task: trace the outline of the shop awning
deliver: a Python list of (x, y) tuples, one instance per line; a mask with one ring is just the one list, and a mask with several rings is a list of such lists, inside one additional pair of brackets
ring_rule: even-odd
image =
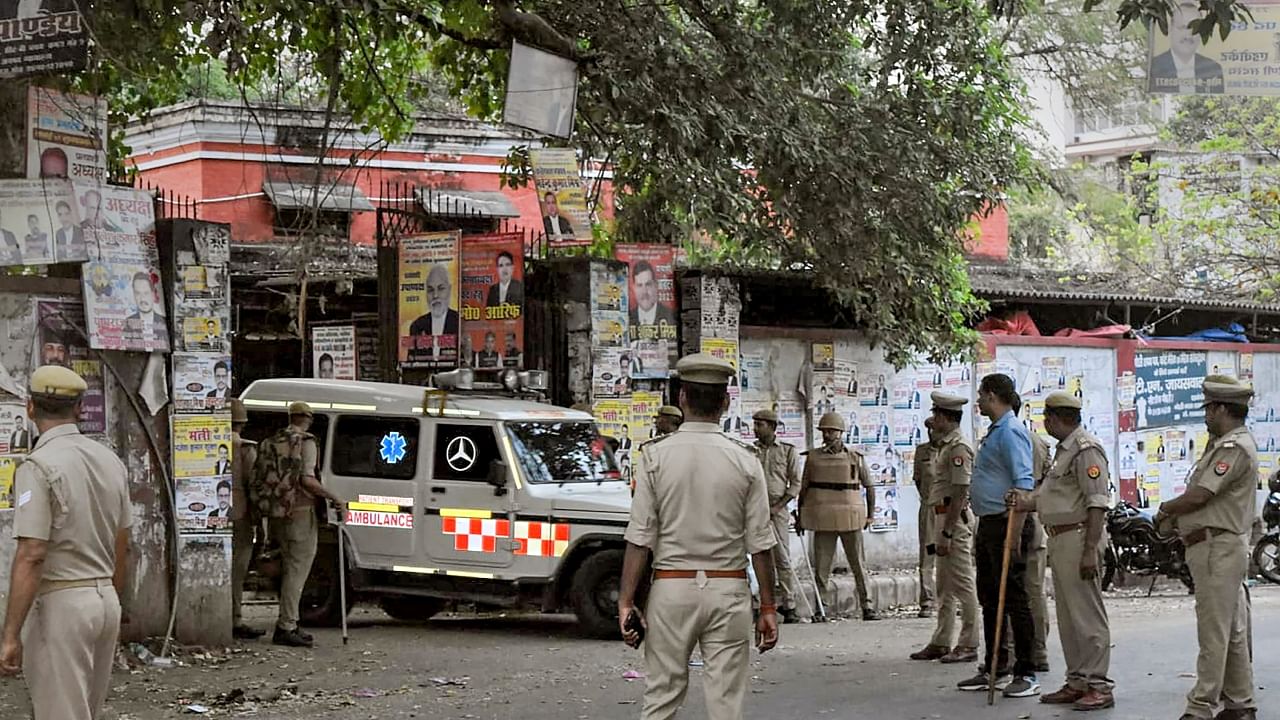
[(479, 191), (444, 189), (415, 189), (418, 200), (427, 214), (440, 217), (514, 218), (520, 217), (519, 213), (504, 193), (495, 191)]
[(281, 181), (265, 181), (262, 190), (278, 209), (310, 209), (317, 203), (320, 210), (342, 212), (373, 211), (374, 207), (363, 192), (353, 185), (341, 183), (323, 183), (319, 185)]

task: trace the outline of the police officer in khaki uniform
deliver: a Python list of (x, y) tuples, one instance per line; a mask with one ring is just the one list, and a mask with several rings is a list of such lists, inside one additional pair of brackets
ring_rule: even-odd
[[(944, 663), (972, 662), (978, 659), (980, 606), (977, 595), (973, 551), (974, 516), (968, 508), (968, 495), (974, 453), (960, 430), (966, 398), (942, 392), (935, 392), (930, 395), (934, 408), (928, 422), (931, 442), (935, 447), (931, 471), (933, 483), (924, 503), (935, 518), (935, 534), (933, 540), (937, 555), (937, 585), (939, 596), (939, 609), (935, 632), (928, 645), (910, 657), (916, 660), (939, 660)], [(958, 605), (961, 619), (958, 639), (956, 633), (956, 613)]]
[(683, 414), (680, 408), (668, 405), (664, 405), (659, 410), (655, 418), (655, 426), (656, 438), (669, 434), (678, 430), (683, 421)]
[[(664, 720), (674, 717), (685, 697), (688, 685), (688, 664), (694, 645), (699, 646), (705, 665), (703, 684), (709, 720), (741, 720), (748, 681), (752, 620), (751, 595), (746, 568), (748, 554), (760, 585), (761, 611), (756, 626), (756, 645), (763, 653), (776, 645), (778, 635), (771, 550), (777, 542), (770, 522), (766, 483), (761, 464), (750, 446), (720, 432), (719, 420), (728, 407), (727, 383), (734, 370), (727, 362), (700, 352), (681, 359), (675, 367), (680, 382), (679, 401), (687, 421), (674, 433), (645, 443), (638, 452), (637, 484), (628, 527), (619, 601), (619, 617), (624, 641), (635, 647), (643, 639), (627, 622), (632, 615), (648, 633), (644, 636), (647, 683), (642, 717), (646, 720)], [(644, 612), (635, 607), (636, 592), (652, 553), (653, 580)]]
[(76, 424), (87, 384), (68, 368), (44, 365), (31, 374), (28, 412), (40, 434), (33, 450), (19, 467), (15, 479), (14, 536), (18, 542), (12, 566), (11, 583), (0, 648), (0, 673), (11, 675), (22, 671), (30, 692), (36, 720), (91, 720), (97, 717), (108, 693), (122, 615), (119, 597), (125, 583), (132, 513), (126, 470), (119, 458), (105, 446), (80, 434)]
[[(1199, 648), (1196, 683), (1190, 693), (1182, 720), (1213, 717), (1217, 720), (1253, 720), (1257, 717), (1250, 650), (1248, 597), (1244, 586), (1249, 552), (1246, 542), (1255, 511), (1258, 459), (1255, 441), (1245, 425), (1253, 389), (1228, 376), (1209, 376), (1203, 384), (1205, 422), (1212, 440), (1193, 470), (1185, 494), (1161, 504), (1155, 521), (1162, 530), (1174, 525), (1186, 548), (1186, 560), (1195, 583), (1195, 600)], [(1214, 709), (1220, 702), (1224, 709), (1214, 717)]]
[(932, 440), (934, 435), (932, 419), (927, 417), (924, 424), (930, 440), (917, 446), (913, 458), (913, 478), (920, 504), (918, 511), (918, 539), (919, 545), (918, 568), (920, 591), (918, 601), (920, 608), (918, 616), (922, 618), (932, 617), (935, 609), (936, 595), (935, 531), (934, 512), (927, 502), (934, 480), (933, 462), (937, 447)]
[[(837, 540), (843, 545), (855, 581), (863, 620), (879, 620), (881, 616), (873, 609), (867, 587), (862, 532), (870, 526), (875, 506), (875, 492), (869, 481), (869, 473), (861, 453), (844, 445), (841, 440), (845, 429), (844, 419), (838, 413), (830, 412), (821, 416), (818, 427), (822, 432), (824, 443), (821, 447), (807, 452), (799, 500), (799, 524), (802, 529), (813, 531), (814, 572), (819, 591), (823, 593), (823, 607), (833, 608), (834, 594), (829, 582)], [(826, 621), (820, 614), (814, 618), (815, 622)]]
[(340, 506), (343, 501), (322, 485), (316, 477), (318, 450), (316, 439), (309, 431), (313, 421), (313, 411), (306, 402), (294, 402), (289, 407), (289, 426), (264, 441), (275, 445), (274, 452), (280, 457), (290, 457), (300, 451), (301, 473), (300, 483), (290, 507), (278, 506), (270, 512), (269, 527), (271, 535), (280, 545), (283, 565), (277, 624), (273, 636), (273, 643), (286, 646), (312, 647), (313, 638), (298, 628), (302, 592), (311, 569), (317, 549), (318, 533), (315, 499), (321, 497)]
[[(1031, 526), (1031, 540), (1028, 546), (1025, 561), (1024, 582), (1028, 596), (1035, 630), (1032, 648), (1032, 659), (1036, 672), (1050, 672), (1047, 649), (1048, 614), (1045, 579), (1047, 565), (1047, 537), (1042, 522), (1036, 513), (1027, 514), (1026, 523)], [(1050, 451), (1047, 441), (1038, 433), (1028, 427), (1028, 435), (1032, 444), (1032, 472), (1037, 488), (1043, 483), (1050, 466)], [(1011, 658), (1014, 651), (1012, 633), (1005, 633), (1005, 648)], [(1016, 415), (1020, 415), (1022, 407), (1021, 397), (1017, 395), (1013, 410)]]
[(772, 553), (776, 578), (780, 588), (779, 612), (785, 624), (799, 621), (794, 604), (799, 585), (791, 562), (790, 549), (790, 520), (789, 503), (799, 495), (801, 485), (798, 453), (794, 445), (776, 440), (776, 430), (779, 420), (775, 411), (764, 408), (753, 415), (753, 427), (756, 438), (755, 449), (764, 469), (773, 529), (778, 542)]
[(1009, 494), (1010, 506), (1022, 512), (1037, 512), (1048, 535), (1048, 557), (1053, 573), (1059, 633), (1066, 665), (1066, 684), (1058, 691), (1040, 696), (1042, 704), (1071, 704), (1076, 710), (1096, 710), (1114, 706), (1113, 681), (1108, 677), (1111, 640), (1098, 569), (1102, 557), (1105, 514), (1109, 504), (1109, 476), (1106, 458), (1100, 441), (1081, 427), (1081, 400), (1068, 392), (1053, 392), (1045, 401), (1045, 428), (1058, 442), (1054, 460), (1043, 482), (1032, 495)]
[(230, 516), (233, 528), (232, 545), (232, 604), (233, 636), (239, 639), (256, 639), (265, 634), (262, 630), (245, 625), (242, 620), (242, 591), (252, 559), (256, 528), (259, 524), (257, 514), (250, 508), (247, 495), (247, 481), (253, 470), (257, 455), (257, 443), (242, 438), (241, 434), (248, 420), (247, 412), (241, 400), (232, 397), (229, 401), (232, 423), (232, 504)]

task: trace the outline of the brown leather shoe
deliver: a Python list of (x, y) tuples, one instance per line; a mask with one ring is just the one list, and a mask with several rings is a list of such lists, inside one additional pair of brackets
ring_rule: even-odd
[(934, 645), (931, 644), (909, 656), (911, 660), (930, 661), (944, 657), (950, 652), (947, 647)]
[(978, 658), (977, 648), (973, 647), (968, 647), (958, 646), (939, 659), (941, 663), (948, 664), (972, 662), (976, 662)]
[(1068, 685), (1065, 685), (1057, 691), (1047, 694), (1041, 695), (1039, 702), (1045, 704), (1072, 704), (1086, 695), (1086, 691), (1074, 688)]
[(1084, 695), (1072, 703), (1073, 709), (1081, 711), (1089, 711), (1110, 708), (1115, 704), (1113, 693), (1090, 688)]

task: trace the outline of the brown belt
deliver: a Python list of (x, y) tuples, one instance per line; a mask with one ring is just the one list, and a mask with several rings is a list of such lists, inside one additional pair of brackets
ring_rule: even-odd
[(938, 515), (943, 515), (949, 513), (949, 505), (945, 504), (934, 505), (934, 513)]
[(1075, 523), (1056, 525), (1045, 525), (1044, 527), (1047, 534), (1051, 537), (1085, 528), (1088, 524), (1085, 522), (1077, 522)]
[(1182, 538), (1185, 548), (1189, 548), (1206, 540), (1212, 537), (1225, 534), (1235, 534), (1228, 530), (1212, 527), (1204, 527), (1186, 534)]
[(743, 569), (740, 570), (654, 570), (654, 579), (695, 579), (701, 571), (707, 578), (722, 578), (747, 579), (747, 571)]
[(79, 588), (97, 587), (102, 584), (111, 582), (111, 578), (104, 578), (100, 579), (64, 580), (48, 580), (42, 581), (37, 591), (37, 595), (43, 595), (47, 593), (68, 589)]

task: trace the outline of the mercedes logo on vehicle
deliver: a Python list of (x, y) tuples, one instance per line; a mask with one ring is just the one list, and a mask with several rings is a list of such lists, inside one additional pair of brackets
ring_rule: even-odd
[(477, 451), (474, 441), (465, 436), (459, 436), (451, 439), (446, 448), (446, 461), (451, 469), (457, 472), (465, 472), (472, 468), (476, 461)]

